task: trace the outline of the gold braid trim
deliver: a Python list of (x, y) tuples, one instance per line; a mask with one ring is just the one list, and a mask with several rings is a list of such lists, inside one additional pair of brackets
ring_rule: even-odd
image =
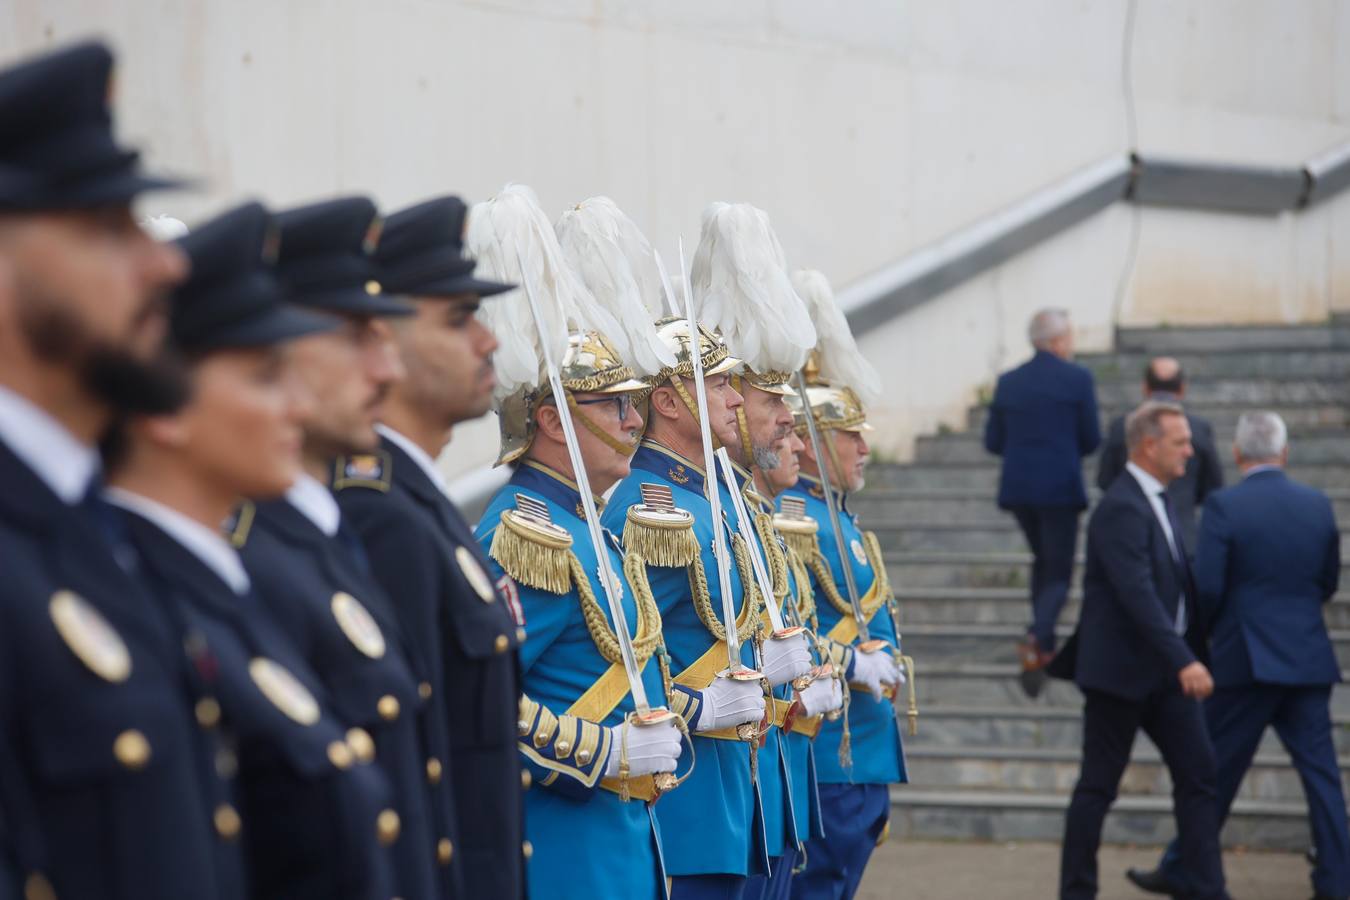
[(643, 564), (669, 568), (681, 568), (689, 566), (699, 557), (700, 549), (692, 527), (693, 518), (689, 517), (681, 522), (664, 522), (650, 516), (643, 516), (636, 507), (630, 507), (627, 514), (627, 521), (623, 535), (624, 546), (642, 559)]
[[(613, 664), (623, 664), (617, 633), (610, 627), (605, 612), (592, 589), (588, 578), (575, 554), (568, 552), (573, 580), (577, 586), (584, 620), (593, 641), (604, 659)], [(631, 642), (639, 667), (649, 659), (662, 639), (661, 620), (659, 611), (646, 580), (644, 571), (640, 584), (630, 579), (630, 586), (634, 592), (638, 618), (637, 633)], [(629, 574), (630, 565), (626, 556), (624, 565), (625, 575)]]
[(788, 563), (771, 515), (762, 512), (755, 515), (754, 523), (767, 564), (775, 597), (781, 602), (789, 594), (788, 571)]
[(501, 515), (499, 527), (494, 532), (489, 554), (516, 582), (554, 594), (566, 594), (570, 588), (571, 559), (576, 559), (571, 552), (572, 538), (565, 530), (558, 529), (559, 534), (553, 534), (517, 519), (514, 511), (508, 510)]
[(874, 571), (876, 580), (876, 592), (882, 603), (891, 603), (895, 599), (884, 558), (876, 534), (871, 531), (866, 531), (862, 534), (865, 554)]
[[(743, 585), (743, 595), (742, 606), (736, 621), (736, 633), (742, 643), (761, 632), (760, 613), (762, 609), (762, 599), (751, 574), (747, 549), (739, 534), (732, 537), (732, 548), (734, 560)], [(699, 554), (688, 567), (692, 598), (697, 615), (716, 640), (725, 641), (727, 636), (719, 612), (713, 608), (705, 570)]]
[[(828, 560), (818, 550), (810, 560), (810, 567), (826, 596), (837, 611), (846, 616), (852, 616), (853, 612), (849, 599), (843, 596), (835, 583), (831, 567)], [(865, 619), (870, 621), (873, 615), (885, 602), (885, 596), (879, 591), (873, 591), (873, 599), (870, 603), (862, 602), (865, 598), (860, 598)], [(875, 577), (880, 578), (885, 570), (879, 570)], [(841, 547), (841, 554), (848, 551)], [(844, 560), (840, 560), (845, 564), (851, 564)]]
[(811, 586), (811, 578), (806, 564), (802, 558), (792, 547), (788, 547), (785, 556), (787, 562), (792, 572), (794, 581), (797, 588), (796, 607), (799, 622), (807, 624), (813, 632), (819, 632), (814, 591)]

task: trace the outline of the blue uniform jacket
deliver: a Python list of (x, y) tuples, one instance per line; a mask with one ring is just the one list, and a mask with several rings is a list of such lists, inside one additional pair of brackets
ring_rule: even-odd
[(1340, 573), (1340, 537), (1330, 502), (1322, 492), (1290, 480), (1281, 470), (1266, 470), (1252, 474), (1238, 484), (1211, 495), (1204, 508), (1195, 568), (1196, 586), (1210, 626), (1212, 672), (1219, 687), (1258, 683), (1294, 685), (1328, 685), (1342, 679), (1321, 608), (1337, 591)]
[(1083, 509), (1088, 505), (1082, 474), (1082, 458), (1096, 450), (1101, 439), (1094, 383), (1089, 370), (1044, 351), (1037, 351), (1031, 360), (999, 377), (988, 415), (984, 438), (986, 450), (1003, 457), (998, 503), (1001, 508), (1062, 506)]
[[(264, 900), (376, 900), (390, 895), (390, 873), (385, 855), (379, 849), (381, 817), (390, 800), (388, 782), (377, 768), (355, 760), (347, 742), (346, 726), (291, 641), (270, 621), (254, 592), (240, 596), (178, 541), (135, 513), (120, 512), (130, 538), (144, 557), (147, 577), (162, 604), (181, 620), (186, 633), (200, 635), (212, 651), (218, 676), (218, 724), (211, 726), (226, 729), (236, 746), (230, 755), (216, 758), (217, 769), (237, 769), (235, 800), (243, 824), (238, 836), (247, 858), (250, 898)], [(385, 816), (384, 840), (398, 840), (396, 824)], [(204, 724), (213, 718), (198, 712)]]
[(525, 859), (533, 850), (524, 842), (522, 780), (515, 736), (520, 691), (516, 650), (524, 634), (486, 574), (489, 562), (455, 506), (409, 455), (385, 438), (380, 451), (338, 460), (334, 485), (345, 521), (359, 534), (374, 573), (411, 643), (417, 672), (430, 672), (433, 741), (447, 734), (450, 758), (446, 773), (452, 782), (455, 828), (461, 843), (454, 850), (462, 868), (465, 897), (519, 898), (525, 894)]
[[(5, 734), (5, 751), (0, 754), (0, 797), (16, 878), (48, 880), (57, 897), (117, 900), (169, 900), (182, 897), (243, 898), (246, 889), (238, 846), (222, 839), (212, 826), (213, 809), (228, 799), (230, 790), (212, 764), (220, 740), (194, 722), (193, 705), (216, 690), (210, 669), (195, 670), (184, 653), (183, 638), (143, 583), (115, 560), (112, 539), (89, 510), (68, 506), (0, 442), (0, 555), (5, 573), (0, 588), (0, 733)], [(52, 615), (63, 591), (75, 594), (102, 619), (78, 613), (59, 627)], [(121, 646), (131, 667), (125, 677), (107, 667), (102, 674), (81, 659), (85, 654), (98, 665)], [(124, 547), (124, 563), (134, 568), (133, 551)], [(148, 756), (134, 755), (138, 735)]]
[(324, 685), (341, 720), (372, 736), (376, 762), (389, 778), (394, 791), (394, 805), (402, 823), (401, 838), (389, 848), (395, 879), (395, 894), (407, 900), (428, 900), (462, 893), (454, 851), (460, 840), (453, 828), (450, 781), (443, 776), (450, 749), (444, 735), (427, 722), (421, 693), (430, 693), (430, 672), (414, 672), (411, 650), (386, 595), (373, 580), (360, 543), (326, 535), (298, 509), (284, 499), (243, 507), (234, 541), (267, 611), (286, 633)]
[[(882, 784), (907, 782), (907, 772), (893, 704), (888, 700), (877, 701), (869, 692), (854, 690), (848, 712), (851, 742), (852, 768), (845, 768), (840, 763), (839, 748), (843, 732), (843, 720), (823, 722), (815, 746), (819, 781), (824, 783)], [(863, 536), (855, 517), (847, 508), (847, 496), (840, 494), (840, 518), (847, 549), (842, 553), (835, 540), (826, 503), (818, 480), (804, 475), (788, 492), (803, 497), (806, 503), (806, 514), (820, 524), (818, 535), (821, 554), (829, 565), (835, 588), (846, 603), (848, 597), (842, 565), (851, 565), (860, 600), (872, 586), (876, 574), (864, 551)], [(830, 600), (813, 574), (812, 578), (820, 629), (826, 635), (846, 616)], [(888, 610), (883, 603), (868, 620), (869, 636), (898, 649), (898, 639)]]
[[(765, 812), (750, 778), (750, 750), (744, 742), (694, 736), (697, 765), (689, 780), (656, 805), (666, 866), (670, 875), (756, 874), (766, 869)], [(629, 508), (641, 503), (640, 484), (647, 483), (670, 486), (676, 506), (690, 512), (713, 607), (720, 617), (721, 595), (712, 543), (713, 527), (710, 507), (704, 495), (703, 469), (652, 441), (644, 441), (632, 459), (632, 473), (616, 486), (601, 518), (607, 529), (623, 535)], [(670, 655), (672, 674), (677, 676), (709, 650), (715, 640), (694, 609), (687, 568), (647, 567), (653, 593), (662, 615), (666, 647)], [(774, 777), (776, 749), (772, 756), (760, 750), (759, 781)], [(727, 522), (735, 522), (732, 501), (719, 479), (723, 513)], [(731, 589), (738, 602), (744, 593), (735, 565), (731, 566)], [(742, 663), (753, 666), (753, 651), (749, 640), (742, 644)]]
[[(635, 707), (630, 693), (600, 723), (583, 722), (563, 714), (610, 668), (588, 631), (576, 587), (561, 595), (514, 581), (493, 559), (493, 577), (518, 598), (528, 636), (521, 649), (523, 692), (531, 709), (538, 703), (561, 721), (554, 727), (552, 718), (531, 712), (528, 731), (520, 736), (521, 756), (531, 773), (534, 786), (526, 795), (526, 832), (535, 850), (529, 866), (532, 898), (587, 897), (596, 900), (663, 897), (665, 892), (654, 817), (641, 800), (622, 801), (617, 794), (599, 787), (612, 746), (607, 727), (619, 725)], [(557, 472), (528, 461), (519, 466), (508, 484), (491, 500), (476, 532), (485, 551), (491, 546), (503, 512), (515, 508), (518, 493), (546, 503), (552, 522), (571, 534), (573, 551), (612, 630), (614, 626), (598, 576), (598, 562), (581, 509), (576, 485)], [(622, 584), (622, 602), (630, 636), (638, 633), (638, 611), (634, 593), (623, 574), (622, 555), (616, 542), (607, 549), (610, 565)], [(654, 654), (643, 667), (643, 684), (653, 707), (667, 705), (658, 660)]]

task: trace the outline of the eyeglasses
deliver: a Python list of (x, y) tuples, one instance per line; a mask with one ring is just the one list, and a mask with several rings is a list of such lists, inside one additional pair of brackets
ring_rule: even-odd
[(589, 405), (597, 405), (615, 403), (618, 422), (624, 422), (633, 408), (632, 396), (628, 393), (619, 393), (602, 397), (584, 400), (574, 400), (578, 406)]

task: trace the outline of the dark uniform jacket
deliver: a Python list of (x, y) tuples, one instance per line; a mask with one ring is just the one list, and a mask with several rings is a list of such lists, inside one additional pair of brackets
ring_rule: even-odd
[[(173, 607), (187, 631), (201, 635), (212, 650), (218, 672), (219, 723), (236, 741), (233, 758), (217, 759), (218, 768), (237, 771), (238, 836), (248, 860), (250, 900), (384, 900), (392, 895), (387, 861), (379, 848), (399, 839), (400, 822), (387, 811), (390, 793), (387, 780), (376, 767), (359, 761), (348, 742), (347, 731), (324, 690), (291, 641), (269, 618), (253, 590), (240, 596), (196, 556), (162, 529), (136, 513), (122, 512), (128, 532), (146, 560), (147, 577), (165, 604)], [(197, 896), (196, 888), (182, 896)]]
[(226, 797), (226, 785), (213, 768), (214, 739), (193, 720), (194, 704), (212, 689), (209, 667), (194, 671), (184, 650), (184, 639), (141, 581), (129, 573), (137, 564), (124, 554), (120, 565), (111, 539), (90, 507), (69, 507), (4, 444), (0, 443), (0, 729), (5, 749), (0, 755), (0, 803), (17, 873), (38, 897), (44, 879), (62, 900), (165, 900), (243, 897), (242, 866), (236, 847), (218, 835), (212, 825), (214, 807)]
[(487, 575), (488, 563), (471, 531), (449, 499), (412, 457), (386, 438), (379, 452), (338, 460), (334, 485), (346, 522), (359, 534), (372, 568), (412, 644), (417, 670), (431, 674), (433, 715), (439, 716), (450, 741), (448, 773), (452, 784), (464, 889), (466, 898), (516, 898), (524, 895), (524, 859), (531, 851), (523, 836), (521, 767), (516, 742), (520, 681), (516, 649), (524, 633)]
[(402, 827), (400, 839), (391, 847), (397, 897), (409, 900), (461, 895), (454, 857), (459, 838), (452, 830), (450, 786), (443, 770), (449, 755), (445, 735), (425, 726), (422, 694), (431, 694), (430, 673), (414, 672), (411, 650), (384, 591), (373, 581), (365, 555), (354, 536), (345, 544), (342, 535), (330, 538), (289, 501), (279, 500), (244, 507), (238, 519), (234, 540), (265, 607), (292, 640), (326, 688), (341, 719), (372, 737), (376, 763), (390, 778)]

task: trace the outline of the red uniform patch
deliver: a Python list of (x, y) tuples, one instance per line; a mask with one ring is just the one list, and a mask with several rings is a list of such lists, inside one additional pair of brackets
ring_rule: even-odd
[(503, 599), (516, 624), (523, 628), (526, 624), (523, 609), (519, 600), (519, 595), (516, 583), (509, 575), (503, 574), (495, 584), (497, 591)]

